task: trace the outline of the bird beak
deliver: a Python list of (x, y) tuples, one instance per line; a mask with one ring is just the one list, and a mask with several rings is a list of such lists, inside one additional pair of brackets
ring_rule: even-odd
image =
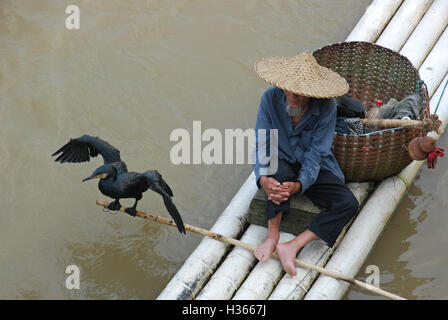
[(103, 176), (102, 174), (98, 175), (95, 175), (93, 174), (83, 179), (82, 182), (83, 182), (93, 179), (97, 178), (101, 179)]

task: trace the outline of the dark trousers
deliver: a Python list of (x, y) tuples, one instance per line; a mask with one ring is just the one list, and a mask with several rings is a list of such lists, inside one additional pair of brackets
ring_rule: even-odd
[[(325, 209), (317, 215), (317, 217), (306, 227), (313, 232), (326, 242), (328, 246), (332, 247), (343, 228), (357, 213), (359, 205), (357, 199), (346, 185), (336, 176), (328, 170), (320, 170), (318, 177), (315, 183), (305, 191), (305, 195), (316, 205)], [(296, 181), (301, 165), (298, 163), (292, 164), (280, 158), (279, 160), (277, 173), (272, 176), (276, 180), (281, 183), (288, 181)], [(290, 198), (278, 205), (269, 200), (267, 201), (266, 212), (268, 219), (273, 219), (280, 211), (284, 214), (288, 214), (290, 210)]]

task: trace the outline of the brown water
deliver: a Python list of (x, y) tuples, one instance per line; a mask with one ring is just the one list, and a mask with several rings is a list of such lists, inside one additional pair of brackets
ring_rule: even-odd
[[(99, 193), (95, 182), (80, 182), (102, 163), (98, 157), (85, 164), (57, 164), (49, 155), (70, 139), (86, 133), (99, 136), (116, 146), (131, 171), (159, 170), (175, 192), (174, 200), (186, 223), (210, 228), (252, 170), (250, 165), (175, 165), (170, 162), (169, 153), (174, 143), (169, 140), (170, 133), (177, 128), (192, 129), (193, 120), (202, 120), (202, 129), (253, 128), (260, 97), (266, 86), (253, 72), (253, 63), (261, 57), (273, 55), (291, 56), (303, 50), (313, 50), (326, 44), (345, 40), (371, 0), (306, 1), (292, 0), (185, 0), (121, 1), (115, 0), (49, 1), (2, 0), (0, 4), (0, 111), (0, 174), (2, 178), (0, 228), (0, 298), (7, 299), (155, 299), (201, 240), (200, 236), (193, 234), (182, 236), (175, 229), (123, 215), (108, 215), (95, 205), (95, 199), (107, 199)], [(443, 197), (445, 163), (441, 161), (436, 171), (425, 170), (393, 218), (367, 264), (378, 264), (382, 272), (382, 283), (396, 293), (415, 298), (447, 298), (444, 289), (445, 241), (443, 231), (445, 201)], [(138, 207), (154, 214), (168, 216), (159, 196), (147, 191)], [(80, 290), (67, 290), (65, 268), (73, 263), (81, 269)], [(81, 22), (79, 30), (67, 30), (65, 7), (70, 4), (79, 5)], [(373, 298), (353, 289), (348, 295), (348, 299)]]

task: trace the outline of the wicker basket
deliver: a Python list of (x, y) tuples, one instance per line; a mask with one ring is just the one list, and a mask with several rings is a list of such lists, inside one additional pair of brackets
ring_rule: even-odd
[[(401, 100), (410, 94), (418, 92), (422, 95), (425, 103), (421, 118), (429, 116), (429, 100), (419, 76), (418, 72), (407, 58), (392, 50), (367, 42), (344, 42), (325, 46), (312, 53), (318, 62), (341, 75), (348, 81), (350, 88), (348, 95), (360, 101), (365, 105), (367, 110), (374, 105), (375, 99), (380, 99), (387, 103), (391, 97)], [(400, 128), (387, 129), (360, 136), (335, 133), (332, 150), (339, 163), (347, 182), (379, 181), (398, 173), (413, 161), (408, 155), (408, 144), (415, 137), (427, 133), (415, 128), (399, 127)]]

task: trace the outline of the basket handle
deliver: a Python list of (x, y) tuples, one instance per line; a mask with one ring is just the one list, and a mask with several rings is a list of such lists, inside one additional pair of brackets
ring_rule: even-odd
[(423, 97), (425, 101), (425, 105), (423, 109), (423, 111), (420, 116), (420, 120), (425, 120), (430, 119), (431, 115), (429, 102), (429, 98), (428, 89), (424, 81), (422, 80), (418, 80), (417, 83), (416, 88), (417, 86), (416, 90), (419, 95), (422, 95), (421, 92), (422, 88), (423, 89)]

